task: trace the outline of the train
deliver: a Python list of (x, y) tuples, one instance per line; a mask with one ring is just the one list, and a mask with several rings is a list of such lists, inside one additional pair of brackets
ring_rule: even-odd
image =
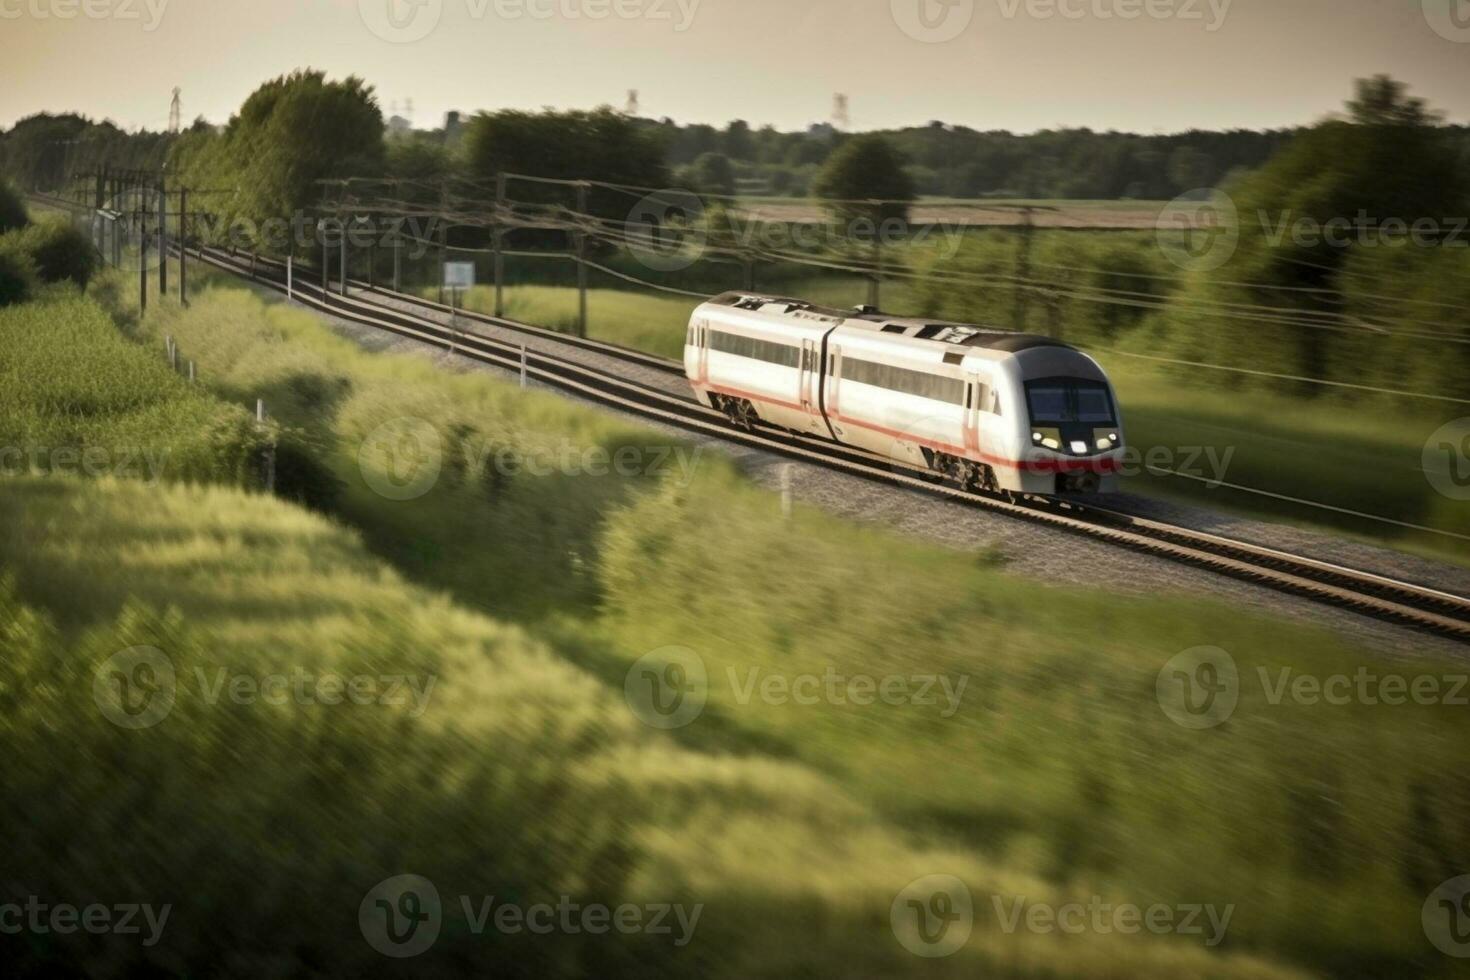
[(841, 311), (796, 299), (732, 291), (703, 302), (690, 316), (684, 352), (684, 369), (698, 399), (746, 429), (766, 425), (868, 451), (892, 461), (927, 470), (964, 487), (1017, 499), (1028, 495), (1053, 498), (1115, 492), (1126, 446), (1116, 396), (1109, 379), (1095, 360), (1071, 346), (1049, 337), (932, 319), (889, 316), (867, 305)]

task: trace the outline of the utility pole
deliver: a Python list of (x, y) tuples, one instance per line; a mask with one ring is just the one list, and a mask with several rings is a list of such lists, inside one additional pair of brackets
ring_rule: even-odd
[(393, 231), (393, 261), (392, 288), (395, 293), (401, 291), (402, 251), (402, 237), (401, 224), (396, 224)]
[(181, 307), (187, 307), (186, 284), (186, 263), (187, 229), (186, 223), (187, 209), (187, 190), (181, 186), (179, 193), (179, 231), (178, 238), (180, 255), (179, 260), (179, 301)]
[(507, 200), (507, 179), (505, 173), (497, 173), (496, 184), (496, 217), (493, 234), (495, 295), (494, 311), (497, 317), (504, 316), (503, 292), (504, 284), (503, 221)]
[[(584, 230), (579, 229), (576, 233), (579, 303), (578, 335), (585, 338), (587, 334), (588, 320), (587, 293), (587, 273), (586, 256), (587, 236)], [(585, 222), (588, 209), (588, 193), (589, 185), (584, 181), (578, 183), (577, 210), (579, 218)]]
[(345, 221), (340, 241), (340, 263), (339, 267), (340, 281), (340, 295), (344, 298), (348, 296), (349, 234), (346, 230)]
[(166, 229), (167, 219), (167, 199), (164, 180), (160, 179), (157, 190), (159, 222), (158, 231), (158, 245), (160, 265), (158, 286), (161, 300), (167, 294), (168, 286), (168, 245)]
[(881, 309), (881, 283), (884, 259), (881, 238), (882, 204), (876, 200), (868, 202), (873, 210), (875, 226), (875, 234), (873, 246), (875, 272), (870, 281), (869, 298), (869, 305), (875, 310)]
[(138, 222), (140, 290), (139, 300), (140, 310), (140, 318), (146, 313), (147, 303), (147, 261), (149, 236), (149, 230), (147, 226), (148, 215), (147, 211), (148, 199), (139, 186), (137, 197), (139, 218)]
[(367, 283), (369, 290), (375, 289), (375, 273), (376, 251), (379, 223), (375, 216), (370, 217), (371, 231), (367, 247), (368, 256), (367, 267)]
[(1015, 329), (1024, 332), (1026, 328), (1027, 306), (1030, 287), (1028, 283), (1030, 268), (1030, 255), (1033, 226), (1031, 207), (1022, 207), (1023, 221), (1016, 265)]
[(447, 260), (447, 184), (441, 178), (440, 211), (439, 250), (438, 302), (443, 305), (445, 294), (445, 264)]

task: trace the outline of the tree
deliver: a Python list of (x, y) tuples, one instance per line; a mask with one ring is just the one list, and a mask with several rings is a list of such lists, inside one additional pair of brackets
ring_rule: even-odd
[[(221, 133), (196, 128), (178, 138), (170, 153), (170, 170), (194, 186), (233, 188), (233, 194), (209, 197), (205, 202), (225, 221), (243, 220), (261, 231), (262, 245), (284, 247), (288, 242), (276, 239), (293, 222), (317, 209), (324, 191), (320, 181), (350, 177), (374, 177), (383, 173), (385, 162), (382, 115), (372, 88), (356, 76), (329, 82), (321, 71), (299, 71), (267, 82), (252, 93)], [(314, 252), (305, 242), (296, 245)]]
[(1407, 96), (1407, 84), (1395, 80), (1388, 75), (1380, 74), (1368, 79), (1355, 80), (1356, 96), (1346, 104), (1352, 122), (1362, 125), (1408, 126), (1412, 127), (1432, 125), (1440, 121), (1440, 114), (1428, 112), (1424, 99)]
[[(829, 210), (838, 220), (849, 221), (864, 217), (878, 223), (893, 218), (907, 221), (909, 204), (914, 198), (913, 181), (903, 167), (903, 160), (886, 139), (876, 135), (865, 135), (849, 140), (833, 154), (814, 181), (812, 189), (814, 196), (827, 200)], [(880, 204), (863, 203), (872, 200), (885, 202)]]
[(723, 152), (732, 159), (746, 161), (755, 159), (755, 148), (749, 124), (742, 120), (736, 120), (731, 122), (722, 137)]
[[(607, 107), (590, 112), (582, 111), (528, 113), (511, 110), (479, 114), (468, 123), (465, 139), (466, 163), (471, 175), (488, 181), (501, 173), (567, 180), (594, 180), (639, 187), (665, 188), (670, 178), (664, 163), (665, 147), (652, 129)], [(511, 181), (516, 200), (571, 205), (576, 200), (569, 187)], [(608, 217), (625, 218), (634, 199), (618, 193), (595, 193), (588, 199), (591, 212)]]
[(726, 197), (733, 196), (736, 189), (735, 174), (730, 159), (723, 154), (713, 153), (706, 153), (695, 162), (692, 174), (693, 181), (701, 193)]

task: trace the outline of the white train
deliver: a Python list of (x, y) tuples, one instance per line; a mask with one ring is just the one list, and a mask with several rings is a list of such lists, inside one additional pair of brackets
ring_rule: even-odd
[(942, 473), (971, 488), (1014, 494), (1058, 495), (1114, 491), (1125, 444), (1115, 397), (1106, 375), (1093, 359), (1065, 344), (1043, 337), (922, 319), (893, 318), (863, 306), (851, 311), (822, 308), (799, 300), (737, 292), (718, 296), (694, 310), (686, 338), (685, 370), (698, 398), (747, 428), (761, 422), (837, 442)]

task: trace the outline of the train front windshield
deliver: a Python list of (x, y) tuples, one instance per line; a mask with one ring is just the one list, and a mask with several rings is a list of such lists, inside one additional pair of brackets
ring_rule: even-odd
[(1028, 405), (1033, 426), (1064, 425), (1078, 423), (1099, 426), (1109, 426), (1117, 424), (1112, 399), (1106, 386), (1099, 383), (1075, 379), (1048, 379), (1026, 383)]

